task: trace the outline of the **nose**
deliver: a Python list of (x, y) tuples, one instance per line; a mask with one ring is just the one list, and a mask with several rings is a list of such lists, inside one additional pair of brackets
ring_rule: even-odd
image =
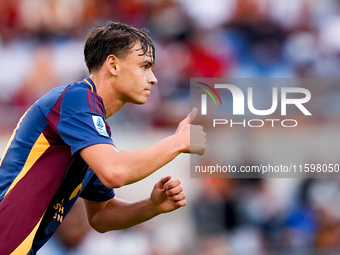
[(150, 69), (150, 74), (148, 82), (152, 85), (156, 85), (158, 81), (157, 79), (151, 70)]

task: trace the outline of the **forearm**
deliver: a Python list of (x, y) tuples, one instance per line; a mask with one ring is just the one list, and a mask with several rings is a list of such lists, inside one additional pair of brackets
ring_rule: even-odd
[[(122, 200), (115, 198), (108, 202), (106, 206), (101, 210), (99, 210), (95, 213), (87, 212), (91, 216), (89, 219), (90, 225), (97, 231), (102, 233), (107, 231), (124, 229), (129, 228), (136, 225), (146, 221), (150, 219), (159, 214), (152, 205), (151, 199), (146, 199), (138, 202), (132, 203)], [(97, 203), (95, 202), (87, 201), (87, 203)]]
[[(190, 115), (179, 124), (175, 134), (164, 139), (151, 146), (142, 149), (118, 152), (115, 147), (109, 144), (96, 144), (85, 148), (80, 151), (80, 155), (93, 170), (105, 186), (112, 188), (117, 188), (127, 184), (141, 180), (154, 172), (172, 160), (181, 153), (193, 153), (201, 155), (204, 153), (206, 145), (206, 135), (201, 126), (190, 125)], [(197, 108), (195, 112), (197, 113)]]
[(119, 165), (115, 164), (115, 168), (119, 171), (124, 181), (124, 185), (132, 183), (140, 180), (146, 177), (171, 161), (176, 157), (182, 152), (182, 148), (173, 135), (162, 140), (155, 144), (145, 148), (136, 150), (128, 151), (120, 151), (116, 162), (119, 162)]
[(118, 152), (112, 145), (106, 144), (97, 144), (84, 149), (80, 153), (83, 158), (93, 170), (105, 186), (115, 188), (141, 180), (154, 172), (172, 160), (182, 152), (184, 147), (182, 141), (173, 135), (166, 138), (148, 147), (136, 150)]
[(148, 220), (159, 214), (170, 212), (186, 205), (186, 201), (185, 200), (186, 196), (178, 179), (172, 180), (170, 175), (162, 178), (155, 184), (150, 196), (150, 198), (138, 202), (132, 203), (114, 197), (108, 201), (101, 202), (84, 200), (90, 225), (99, 232), (103, 232), (128, 228)]

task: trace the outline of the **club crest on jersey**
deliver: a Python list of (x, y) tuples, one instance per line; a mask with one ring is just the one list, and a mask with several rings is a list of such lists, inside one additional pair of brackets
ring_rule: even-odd
[(102, 117), (98, 116), (92, 116), (93, 121), (96, 128), (99, 134), (103, 136), (109, 137), (109, 136), (106, 130), (106, 126), (104, 121)]

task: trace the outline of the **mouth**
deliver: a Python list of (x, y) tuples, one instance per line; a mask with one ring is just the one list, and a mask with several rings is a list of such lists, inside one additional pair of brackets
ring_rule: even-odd
[(149, 96), (151, 93), (151, 89), (144, 89), (144, 90)]

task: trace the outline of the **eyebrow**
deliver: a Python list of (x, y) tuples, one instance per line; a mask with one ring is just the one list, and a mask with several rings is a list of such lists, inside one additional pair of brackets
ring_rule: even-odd
[(146, 60), (141, 63), (144, 64), (145, 64), (150, 67), (152, 67), (156, 64), (154, 62), (147, 60)]
[[(150, 57), (151, 59), (153, 58), (153, 54), (152, 51), (149, 51), (145, 53), (138, 54), (138, 56), (143, 56)], [(145, 63), (151, 66), (152, 68), (155, 64), (155, 62), (151, 60), (151, 61), (146, 60), (142, 62)], [(143, 49), (141, 48), (137, 49), (135, 49), (136, 52), (141, 51), (143, 51)]]

